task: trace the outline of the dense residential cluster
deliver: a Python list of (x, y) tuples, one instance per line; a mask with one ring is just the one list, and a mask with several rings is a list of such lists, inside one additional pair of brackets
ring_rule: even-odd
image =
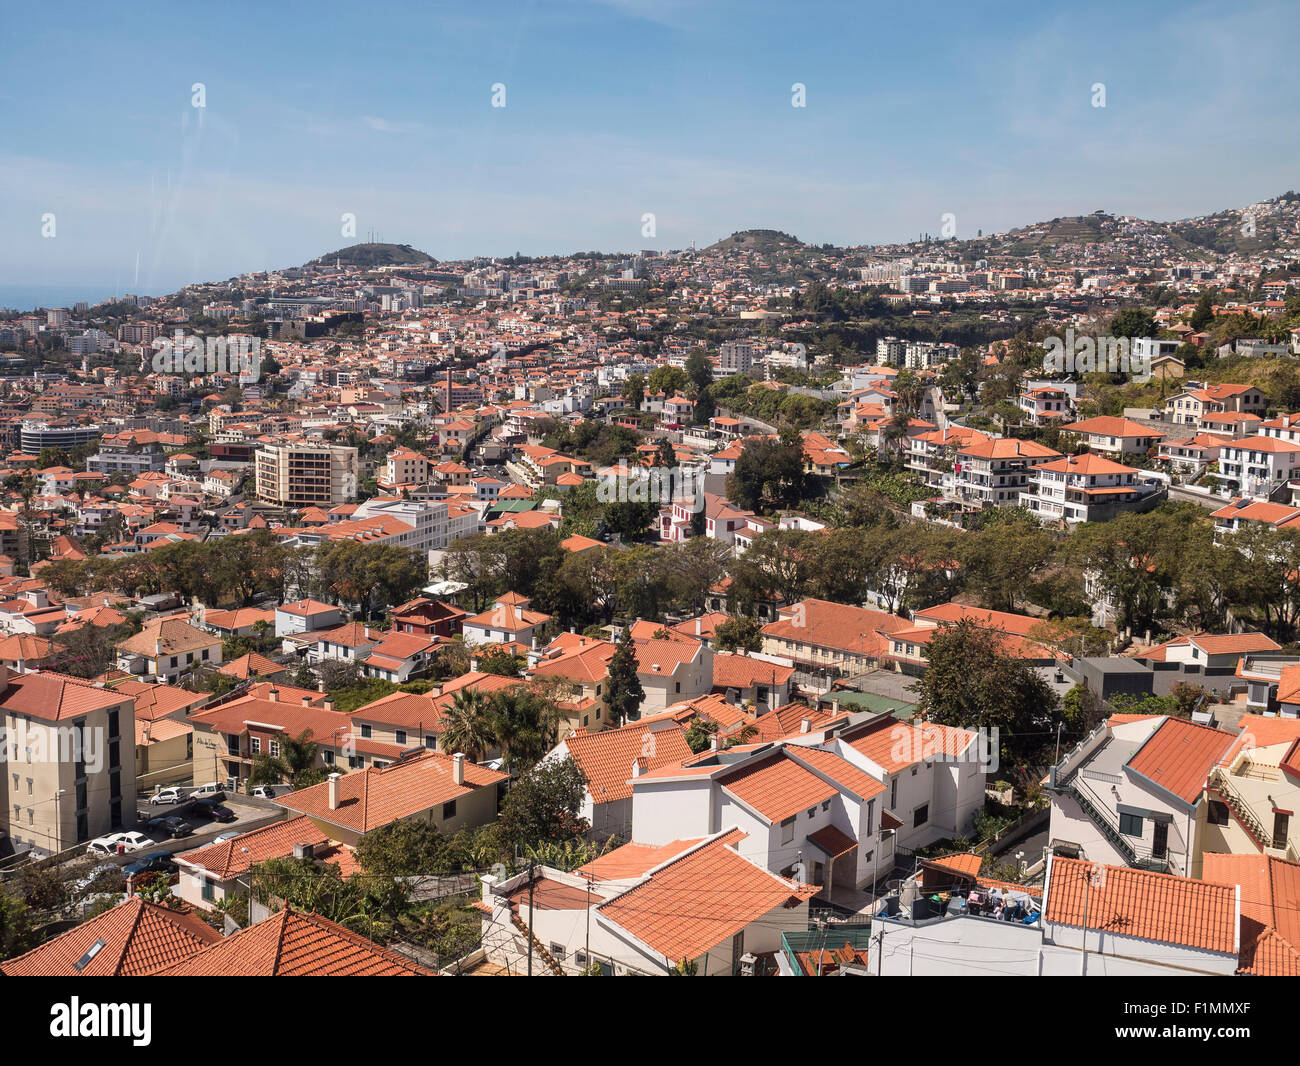
[[(811, 247), (776, 231), (746, 231), (702, 249), (442, 262), (404, 245), (360, 244), (305, 264), (147, 298), (0, 314), (0, 972), (11, 975), (526, 975), (1300, 974), (1300, 828), (1292, 826), (1300, 769), (1300, 199), (1291, 193), (1240, 212), (1164, 225), (1099, 213), (979, 238), (866, 248)], [(1251, 241), (1222, 237), (1249, 213)]]

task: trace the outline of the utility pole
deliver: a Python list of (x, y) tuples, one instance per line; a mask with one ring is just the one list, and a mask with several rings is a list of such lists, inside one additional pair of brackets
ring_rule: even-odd
[(1056, 753), (1054, 761), (1054, 765), (1059, 764), (1060, 758), (1059, 754), (1060, 750), (1060, 745), (1061, 731), (1064, 723), (1058, 722), (1056, 741)]

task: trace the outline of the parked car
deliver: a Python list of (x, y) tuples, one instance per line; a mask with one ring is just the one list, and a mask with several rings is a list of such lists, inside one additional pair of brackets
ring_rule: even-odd
[(177, 803), (184, 799), (184, 794), (182, 789), (175, 786), (171, 786), (160, 790), (149, 798), (149, 805), (156, 805)]
[(162, 851), (145, 857), (124, 867), (122, 872), (125, 877), (135, 877), (147, 872), (171, 872), (175, 867), (172, 852)]
[(194, 830), (191, 824), (176, 816), (172, 816), (162, 819), (161, 828), (167, 832), (170, 837), (180, 838), (192, 835)]
[(104, 835), (90, 842), (86, 849), (89, 854), (102, 855), (106, 856), (137, 851), (154, 844), (147, 836), (139, 832), (119, 832)]
[(190, 798), (197, 800), (210, 800), (214, 802), (219, 802), (225, 799), (225, 794), (224, 790), (220, 784), (216, 782), (211, 782), (201, 786), (190, 794)]
[(197, 812), (207, 816), (214, 821), (224, 824), (236, 821), (238, 816), (227, 807), (216, 804), (200, 804)]
[(263, 785), (254, 788), (252, 795), (260, 798), (273, 799), (277, 794), (277, 787), (270, 785)]

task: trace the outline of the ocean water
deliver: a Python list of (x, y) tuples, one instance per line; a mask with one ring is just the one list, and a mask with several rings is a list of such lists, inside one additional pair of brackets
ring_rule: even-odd
[(0, 309), (28, 311), (38, 308), (71, 308), (78, 302), (86, 302), (90, 305), (120, 297), (130, 290), (135, 295), (157, 295), (151, 292), (144, 292), (94, 284), (49, 286), (0, 283)]

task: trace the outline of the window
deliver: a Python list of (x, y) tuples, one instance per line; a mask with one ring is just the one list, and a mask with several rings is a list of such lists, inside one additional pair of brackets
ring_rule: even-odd
[(795, 831), (795, 818), (791, 817), (781, 821), (782, 837), (782, 844), (788, 844), (793, 842)]
[(397, 744), (404, 745), (407, 743), (407, 732), (404, 730), (395, 730), (395, 741)]
[(890, 802), (890, 808), (895, 808), (897, 804), (897, 778), (895, 778), (891, 781)]
[(911, 768), (911, 776), (916, 776), (918, 771), (918, 767), (914, 765)]
[(360, 727), (360, 734), (362, 738), (367, 739), (372, 738), (372, 726), (368, 724), (362, 724)]
[(270, 743), (270, 755), (273, 757), (279, 757), (280, 753), (280, 745), (278, 741), (272, 740)]
[(1208, 805), (1207, 816), (1207, 820), (1208, 824), (1219, 826), (1225, 826), (1229, 824), (1229, 809), (1225, 802), (1214, 800), (1210, 800)]
[(680, 693), (681, 689), (680, 682), (676, 682), (675, 685), (675, 693)]
[(436, 736), (432, 735), (424, 735), (424, 747), (431, 750), (436, 750)]
[(444, 820), (452, 818), (456, 815), (456, 800), (453, 799), (444, 803), (442, 809), (442, 816)]
[(868, 836), (873, 832), (874, 822), (874, 799), (868, 802), (866, 810), (867, 816), (865, 831)]
[(816, 806), (808, 809), (807, 814), (810, 819), (814, 818), (817, 810)]
[(1140, 816), (1121, 812), (1119, 816), (1119, 828), (1121, 833), (1128, 836), (1141, 837), (1143, 834), (1143, 820)]
[(202, 900), (210, 902), (214, 900), (214, 883), (206, 878), (202, 878)]
[(335, 758), (334, 752), (329, 750), (324, 750), (322, 753), (322, 758), (324, 763), (331, 766), (334, 764)]
[(550, 942), (549, 946), (549, 950), (552, 956), (558, 961), (562, 962), (566, 959), (567, 953), (565, 947), (555, 942)]
[(830, 810), (831, 800), (827, 800), (822, 803), (821, 808), (823, 812), (827, 812)]
[(913, 822), (914, 828), (925, 825), (928, 821), (928, 804), (924, 804), (915, 809), (913, 817)]
[(252, 754), (258, 754), (261, 750), (261, 743), (260, 738), (254, 738), (256, 737), (250, 739), (250, 749)]
[(1288, 841), (1289, 820), (1290, 814), (1286, 812), (1274, 810), (1274, 821), (1272, 847), (1276, 849), (1286, 849)]

